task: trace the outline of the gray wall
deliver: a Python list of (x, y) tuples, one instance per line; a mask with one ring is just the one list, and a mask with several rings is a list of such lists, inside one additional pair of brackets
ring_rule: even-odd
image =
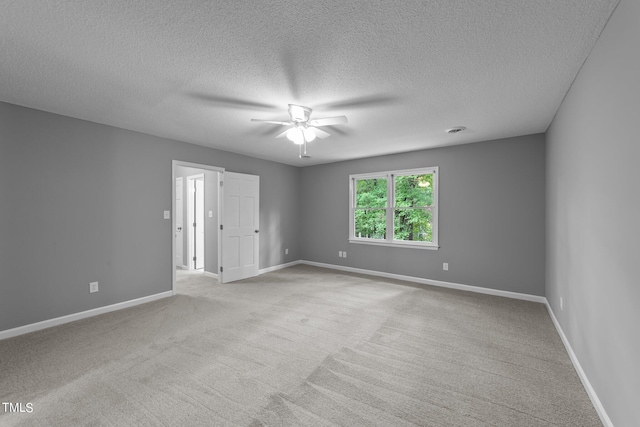
[[(215, 274), (218, 274), (218, 173), (213, 171), (187, 167), (177, 166), (175, 177), (183, 177), (183, 223), (182, 242), (176, 242), (176, 244), (182, 243), (183, 249), (183, 265), (188, 267), (188, 229), (189, 225), (188, 220), (188, 211), (187, 178), (189, 176), (200, 174), (204, 174), (205, 178), (205, 199), (204, 203), (205, 217), (205, 258), (204, 267), (205, 271)], [(212, 211), (213, 217), (208, 216), (209, 211)]]
[[(302, 170), (301, 215), (302, 258), (307, 260), (490, 288), (537, 295), (544, 295), (545, 165), (545, 146), (543, 134), (457, 146), (308, 167)], [(349, 174), (424, 167), (439, 166), (439, 222), (439, 251), (354, 244), (348, 244), (349, 194)], [(338, 257), (338, 250), (347, 250), (347, 259)], [(442, 262), (449, 262), (449, 271), (442, 271)]]
[[(638, 168), (640, 157), (640, 142), (637, 125), (640, 114), (640, 56), (637, 51), (640, 39), (640, 3), (636, 0), (621, 0), (565, 99), (547, 133), (548, 177), (547, 186), (547, 280), (546, 295), (576, 355), (609, 416), (616, 427), (640, 425), (640, 331), (640, 259), (638, 245), (640, 241), (640, 196)], [(564, 309), (560, 310), (560, 297), (564, 298)]]
[[(0, 302), (0, 331), (11, 328), (170, 290), (174, 261), (171, 256), (172, 221), (163, 219), (163, 210), (171, 210), (171, 167), (173, 159), (222, 167), (230, 171), (259, 175), (261, 179), (260, 269), (301, 258), (298, 246), (299, 169), (289, 166), (129, 131), (7, 104), (0, 103), (1, 212), (4, 228), (0, 244), (1, 265)], [(100, 281), (100, 293), (89, 294), (87, 284), (92, 281)], [(289, 248), (289, 255), (284, 255), (284, 247)]]

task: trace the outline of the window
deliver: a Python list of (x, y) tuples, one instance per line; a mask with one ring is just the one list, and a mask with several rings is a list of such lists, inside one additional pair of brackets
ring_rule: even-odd
[(350, 243), (357, 243), (438, 249), (437, 229), (438, 167), (395, 171), (366, 174), (350, 175)]

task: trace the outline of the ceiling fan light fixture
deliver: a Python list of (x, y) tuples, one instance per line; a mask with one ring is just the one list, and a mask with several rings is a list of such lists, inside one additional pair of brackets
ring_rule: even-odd
[(296, 126), (288, 130), (286, 135), (288, 139), (297, 145), (301, 145), (304, 144), (305, 140), (303, 129)]
[(316, 134), (313, 128), (304, 128), (303, 131), (304, 137), (307, 142), (311, 142), (312, 141), (316, 138)]

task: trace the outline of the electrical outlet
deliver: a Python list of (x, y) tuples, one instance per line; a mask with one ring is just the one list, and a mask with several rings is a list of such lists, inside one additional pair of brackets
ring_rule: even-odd
[(89, 285), (89, 291), (90, 293), (94, 293), (99, 291), (99, 283), (97, 282), (91, 282)]
[(343, 257), (343, 251), (339, 251), (339, 257)]
[(443, 263), (443, 269), (444, 271), (448, 271), (449, 267), (448, 263)]
[(164, 220), (165, 219), (170, 219), (170, 212), (169, 210), (165, 210), (163, 213)]
[(286, 256), (289, 252), (288, 248), (286, 248), (285, 250), (285, 254)]
[(347, 252), (345, 251), (343, 251), (343, 257), (346, 258), (347, 256)]
[(560, 309), (562, 312), (563, 308), (563, 297), (560, 297)]

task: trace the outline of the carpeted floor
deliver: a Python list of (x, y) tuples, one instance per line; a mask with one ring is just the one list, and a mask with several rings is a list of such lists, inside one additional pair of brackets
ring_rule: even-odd
[(25, 335), (0, 341), (0, 402), (32, 403), (32, 413), (5, 413), (0, 405), (0, 426), (146, 425), (151, 426), (534, 426), (601, 426), (600, 421), (542, 304), (425, 286), (300, 265), (224, 286), (199, 273), (180, 273), (178, 283), (178, 296)]

